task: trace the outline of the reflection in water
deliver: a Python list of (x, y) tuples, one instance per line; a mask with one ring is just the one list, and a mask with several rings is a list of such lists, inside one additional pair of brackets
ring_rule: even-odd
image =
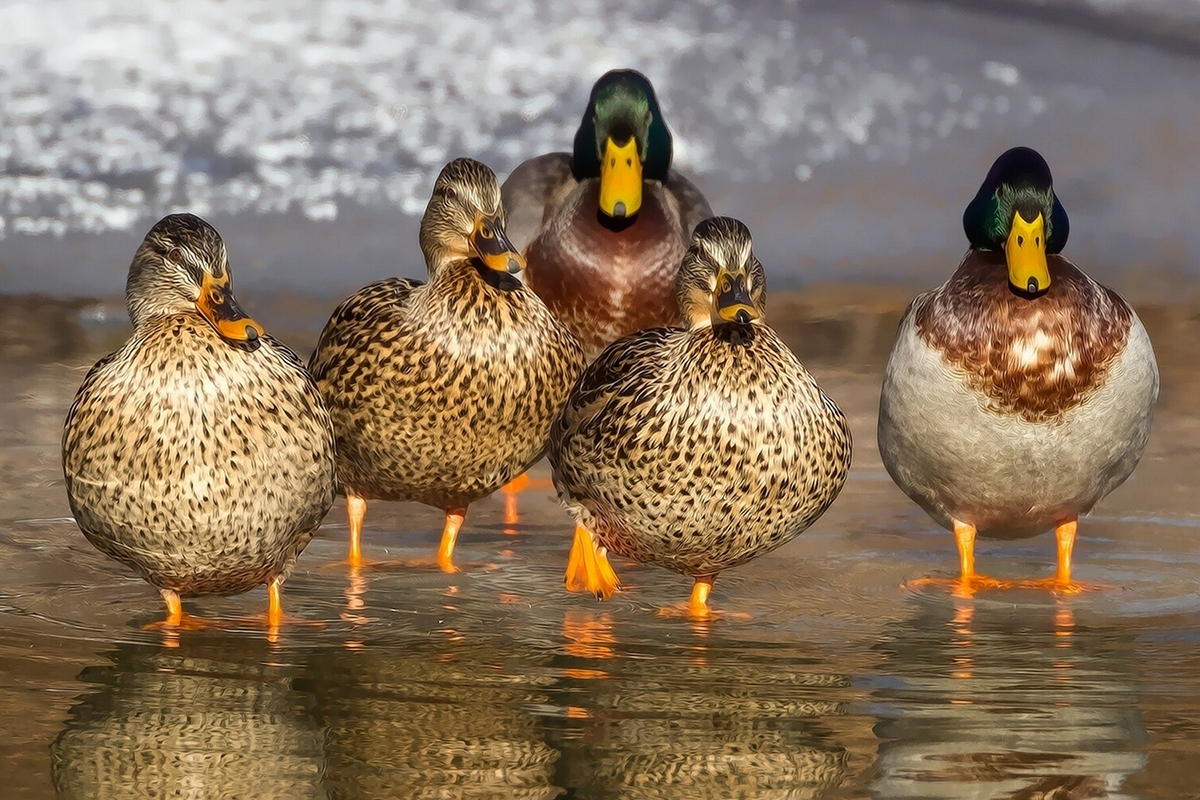
[(691, 800), (789, 799), (814, 798), (841, 780), (846, 771), (847, 751), (831, 742), (821, 718), (846, 714), (846, 704), (830, 698), (849, 683), (844, 676), (796, 671), (813, 662), (790, 653), (776, 656), (719, 645), (697, 634), (690, 653), (640, 652), (614, 659), (619, 640), (607, 615), (570, 611), (564, 623), (563, 691), (571, 698), (561, 736), (564, 753), (563, 780), (577, 798), (687, 798)]
[(510, 798), (526, 800), (556, 797), (561, 791), (554, 786), (554, 766), (559, 754), (546, 743), (528, 709), (547, 704), (546, 678), (538, 678), (539, 664), (507, 650), (501, 641), (463, 641), (463, 637), (443, 632), (418, 641), (384, 645), (368, 641), (364, 646), (320, 653), (311, 663), (311, 686), (317, 697), (317, 709), (327, 728), (326, 788), (332, 800), (360, 800), (401, 797), (440, 798)]
[(1069, 605), (1011, 607), (956, 599), (953, 606), (926, 607), (915, 619), (892, 627), (887, 638), (874, 649), (885, 657), (879, 672), (894, 676), (899, 685), (877, 691), (879, 723), (875, 729), (880, 739), (874, 794), (880, 798), (1007, 798), (1013, 800), (1115, 798), (1127, 777), (1143, 768), (1145, 757), (1134, 748), (1146, 736), (1138, 713), (1130, 636), (1108, 628), (1092, 629), (1078, 625)]
[(99, 691), (83, 696), (50, 751), (53, 782), (60, 798), (120, 800), (136, 798), (179, 798), (183, 800), (242, 800), (246, 798), (325, 798), (320, 782), (323, 748), (322, 733), (307, 711), (304, 696), (294, 692), (280, 668), (262, 666), (270, 657), (269, 645), (261, 640), (230, 638), (216, 640), (184, 637), (177, 648), (125, 644), (110, 656), (112, 664), (86, 669), (79, 680), (99, 686)]

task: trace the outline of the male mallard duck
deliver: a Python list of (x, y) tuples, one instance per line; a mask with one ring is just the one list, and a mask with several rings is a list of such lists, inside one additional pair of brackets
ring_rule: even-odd
[(918, 296), (905, 312), (887, 368), (880, 406), (878, 437), (882, 461), (898, 486), (943, 526), (954, 531), (960, 553), (962, 589), (993, 584), (974, 573), (973, 544), (977, 532), (1008, 538), (1032, 536), (1054, 527), (1058, 542), (1058, 568), (1055, 580), (1041, 583), (1072, 592), (1071, 555), (1078, 517), (1130, 476), (1146, 445), (1159, 385), (1157, 365), (1147, 333), (1127, 302), (1060, 255), (1070, 230), (1066, 213), (1054, 192), (1049, 166), (1035, 150), (1021, 147), (1007, 151), (997, 159), (963, 217), (970, 248), (952, 277), (938, 289)]
[(316, 387), (300, 360), (244, 313), (232, 295), (232, 277), (224, 242), (214, 228), (196, 215), (177, 214), (165, 217), (152, 228), (136, 252), (127, 278), (126, 299), (134, 333), (120, 349), (99, 361), (86, 376), (66, 419), (63, 441), (64, 474), (72, 512), (85, 537), (103, 553), (135, 569), (161, 592), (169, 610), (168, 626), (182, 623), (180, 597), (241, 593), (264, 583), (269, 584), (271, 624), (280, 621), (280, 587), (334, 500), (334, 432)]
[(361, 564), (360, 533), (367, 500), (418, 501), (447, 512), (437, 563), (446, 571), (453, 570), (453, 548), (468, 505), (507, 483), (543, 456), (551, 427), (584, 363), (579, 344), (521, 279), (525, 262), (507, 239), (498, 183), (490, 168), (468, 158), (449, 162), (439, 175), (420, 227), (420, 240), (428, 268), (429, 282), (392, 278), (370, 285), (340, 304), (326, 325), (309, 365), (330, 410), (338, 436), (338, 478), (347, 499), (351, 536), (350, 564)]
[(590, 357), (621, 336), (646, 328), (678, 322), (674, 293), (675, 277), (694, 226), (712, 215), (707, 202), (695, 186), (672, 169), (672, 140), (649, 80), (633, 70), (614, 70), (601, 77), (594, 86), (571, 153), (553, 153), (530, 159), (515, 169), (501, 188), (513, 238), (529, 260), (529, 284), (579, 339)]
[(578, 522), (567, 575), (568, 589), (585, 588), (605, 598), (618, 587), (604, 550), (693, 576), (696, 581), (688, 611), (697, 616), (708, 614), (706, 600), (714, 575), (781, 546), (805, 530), (828, 508), (843, 487), (851, 459), (851, 435), (844, 416), (763, 318), (765, 301), (764, 268), (754, 255), (749, 231), (739, 221), (716, 217), (698, 225), (677, 277), (677, 299), (686, 328), (652, 328), (612, 343), (582, 374), (554, 431), (549, 452), (557, 488)]

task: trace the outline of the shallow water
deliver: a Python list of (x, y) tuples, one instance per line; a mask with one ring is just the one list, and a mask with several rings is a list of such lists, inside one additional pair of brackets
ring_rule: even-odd
[[(881, 468), (873, 439), (883, 343), (894, 326), (895, 308), (841, 322), (813, 317), (821, 297), (777, 302), (797, 315), (780, 325), (849, 416), (856, 435), (855, 465), (843, 496), (811, 530), (776, 553), (719, 577), (713, 605), (751, 615), (699, 624), (657, 616), (656, 609), (685, 599), (689, 581), (658, 570), (617, 563), (627, 590), (606, 603), (564, 593), (560, 585), (572, 528), (546, 489), (532, 488), (518, 499), (514, 520), (501, 495), (473, 505), (459, 548), (461, 574), (385, 567), (354, 573), (332, 565), (345, 555), (347, 530), (340, 501), (284, 589), (289, 622), (272, 636), (252, 619), (265, 606), (265, 592), (197, 601), (192, 611), (231, 622), (226, 629), (169, 634), (141, 629), (162, 613), (150, 587), (90, 548), (68, 518), (58, 461), (58, 440), (66, 407), (95, 351), (72, 349), (62, 362), (8, 358), (0, 365), (0, 715), (0, 767), (6, 798), (369, 798), (386, 797), (1037, 798), (1057, 788), (1059, 798), (1194, 796), (1195, 758), (1200, 755), (1199, 510), (1200, 423), (1194, 415), (1196, 357), (1174, 341), (1197, 341), (1196, 310), (1142, 311), (1160, 347), (1165, 387), (1149, 449), (1137, 473), (1081, 524), (1077, 576), (1108, 588), (1070, 598), (1029, 591), (990, 592), (970, 599), (901, 587), (908, 578), (952, 574), (957, 562), (951, 540), (895, 489)], [(419, 506), (377, 503), (368, 510), (366, 555), (381, 560), (431, 556), (440, 530), (439, 514)], [(981, 542), (980, 569), (1006, 577), (1040, 577), (1053, 572), (1053, 540), (1044, 536), (1021, 542)]]

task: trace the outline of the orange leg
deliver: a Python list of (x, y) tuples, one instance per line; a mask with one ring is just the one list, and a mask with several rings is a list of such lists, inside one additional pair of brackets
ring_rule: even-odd
[(267, 617), (267, 624), (271, 627), (276, 627), (283, 621), (283, 615), (281, 593), (282, 580), (279, 577), (270, 582), (268, 589), (269, 601)]
[(364, 565), (360, 544), (363, 521), (366, 513), (367, 504), (366, 499), (347, 493), (347, 511), (350, 534), (350, 548), (348, 560), (349, 565), (353, 567), (360, 567)]
[(714, 579), (713, 576), (703, 576), (695, 579), (693, 589), (687, 606), (689, 613), (693, 616), (701, 618), (707, 617), (711, 612), (708, 601)]
[(214, 620), (209, 620), (191, 615), (183, 611), (179, 594), (173, 590), (160, 588), (159, 591), (166, 605), (167, 611), (166, 619), (146, 625), (144, 630), (163, 630), (175, 632), (182, 630), (201, 630), (225, 627), (221, 622)]
[[(523, 473), (502, 487), (501, 491), (505, 496), (505, 515), (504, 519), (505, 525), (514, 526), (519, 523), (518, 502), (517, 498), (520, 493), (529, 489), (554, 488), (551, 480), (533, 480), (529, 478), (528, 473)], [(509, 530), (508, 533), (516, 534), (516, 530)]]
[(467, 509), (463, 507), (446, 511), (445, 523), (437, 555), (437, 564), (445, 572), (450, 573), (458, 571), (453, 562), (453, 554), (458, 533), (465, 519)]
[(912, 587), (927, 586), (947, 586), (956, 596), (971, 597), (976, 590), (984, 588), (999, 588), (1010, 585), (979, 574), (975, 572), (974, 548), (976, 529), (974, 525), (953, 519), (953, 529), (960, 560), (960, 576), (955, 579), (945, 579), (925, 578), (909, 582), (905, 585)]
[(1067, 585), (1071, 583), (1071, 560), (1074, 543), (1077, 531), (1077, 521), (1073, 520), (1057, 526), (1055, 531), (1057, 543), (1057, 562), (1056, 579), (1060, 584)]
[(1057, 567), (1055, 576), (1052, 578), (1028, 582), (1024, 585), (1030, 588), (1048, 589), (1058, 594), (1073, 594), (1101, 589), (1099, 585), (1081, 583), (1072, 579), (1072, 556), (1077, 530), (1077, 520), (1071, 520), (1057, 525), (1055, 531), (1057, 546)]
[(167, 589), (160, 589), (160, 593), (165, 601), (167, 608), (167, 619), (163, 621), (164, 626), (177, 627), (181, 626), (183, 615), (181, 601), (178, 593)]
[(712, 609), (707, 602), (715, 579), (715, 575), (697, 576), (688, 602), (682, 605), (665, 608), (659, 611), (659, 616), (682, 617), (698, 621), (710, 620), (719, 617), (743, 619), (749, 619), (751, 615), (741, 612), (719, 612)]
[(588, 591), (599, 599), (606, 600), (620, 589), (620, 582), (607, 558), (606, 549), (598, 546), (594, 537), (586, 527), (577, 523), (565, 579), (565, 584), (568, 591)]

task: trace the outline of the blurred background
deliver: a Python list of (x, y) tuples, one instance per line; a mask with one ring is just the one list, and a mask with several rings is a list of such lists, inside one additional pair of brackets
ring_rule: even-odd
[(1033, 145), (1048, 158), (1073, 225), (1068, 255), (1135, 300), (1177, 299), (1195, 293), (1200, 272), (1200, 145), (1200, 4), (1192, 0), (1019, 0), (1000, 2), (897, 2), (874, 0), (703, 2), (356, 0), (202, 0), (180, 7), (149, 0), (0, 4), (0, 294), (42, 293), (58, 297), (119, 297), (131, 254), (149, 226), (165, 212), (186, 209), (210, 218), (228, 239), (239, 290), (253, 309), (257, 296), (338, 299), (379, 276), (424, 274), (415, 232), (435, 175), (446, 161), (465, 154), (482, 159), (503, 176), (528, 156), (568, 149), (594, 79), (612, 67), (635, 67), (652, 78), (675, 136), (676, 165), (704, 189), (716, 211), (748, 222), (775, 289), (830, 283), (932, 285), (946, 278), (966, 246), (959, 217), (995, 155), (1015, 144)]

